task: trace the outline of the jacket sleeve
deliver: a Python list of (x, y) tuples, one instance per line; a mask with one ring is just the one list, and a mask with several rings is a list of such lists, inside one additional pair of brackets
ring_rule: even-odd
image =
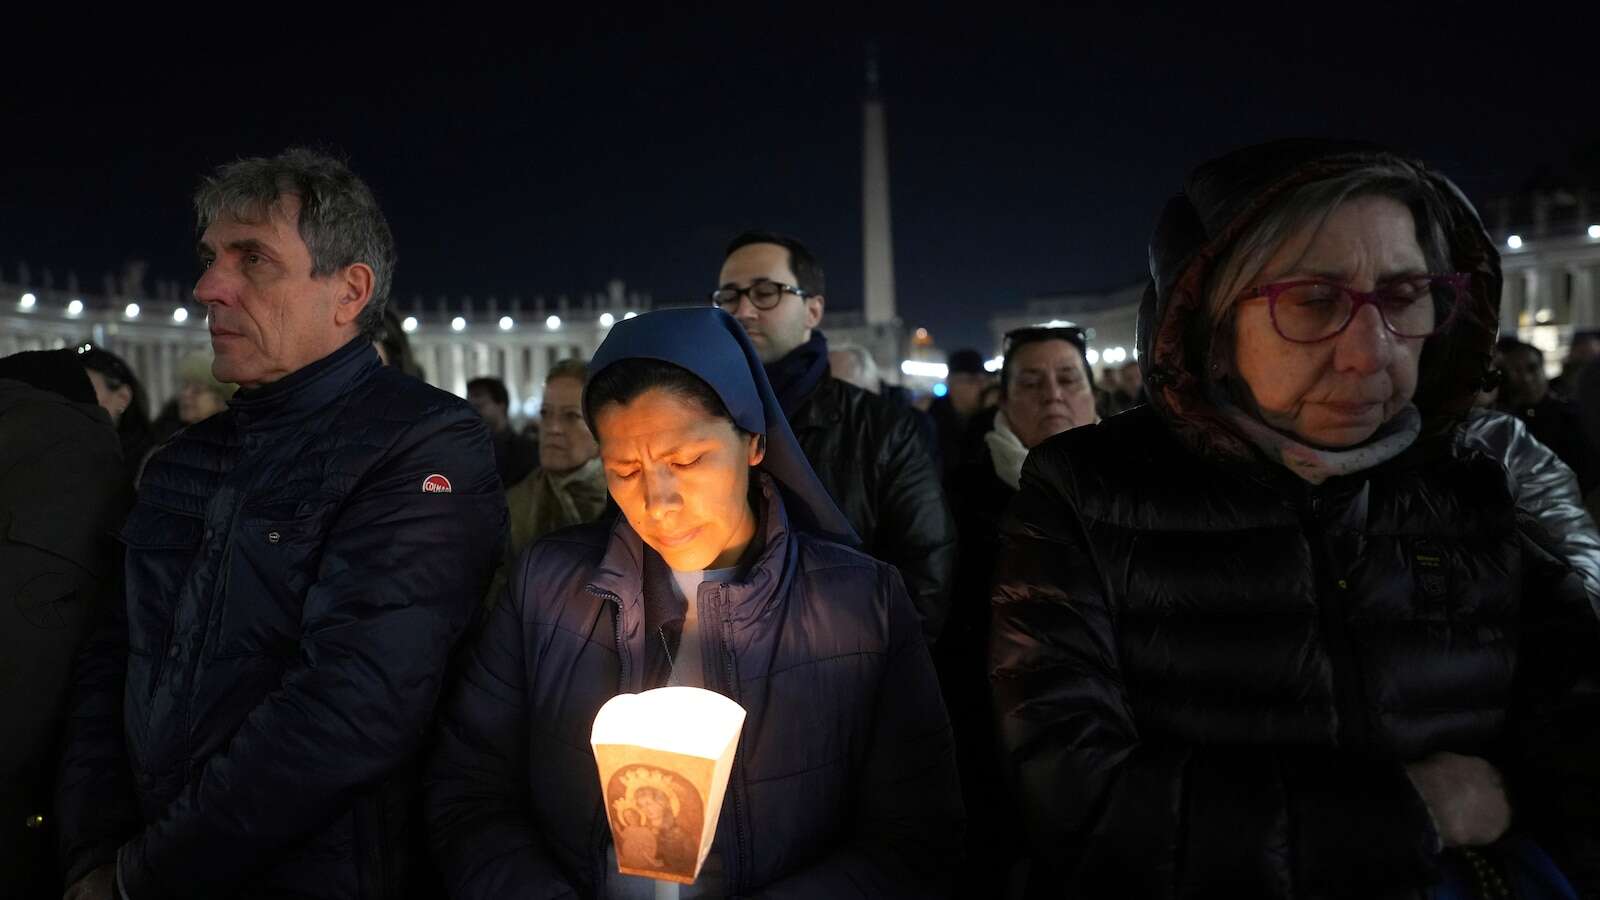
[(947, 895), (955, 862), (961, 846), (963, 815), (951, 730), (930, 655), (898, 572), (881, 566), (879, 592), (887, 592), (890, 644), (883, 677), (877, 688), (873, 727), (860, 774), (855, 782), (860, 797), (849, 835), (838, 848), (802, 871), (748, 894), (767, 900), (814, 898), (934, 897)]
[(1290, 896), (1312, 887), (1340, 894), (1361, 895), (1363, 877), (1425, 885), (1433, 877), (1439, 840), (1425, 806), (1398, 762), (1374, 761), (1323, 747), (1197, 745), (1142, 736), (1119, 660), (1116, 615), (1101, 568), (1091, 556), (1084, 524), (1066, 493), (1056, 486), (1070, 477), (1052, 457), (1049, 474), (1037, 453), (1031, 455), (1002, 530), (1004, 541), (994, 594), (989, 666), (1005, 768), (1034, 850), (1035, 881), (1078, 885), (1082, 897), (1177, 897), (1227, 885), (1234, 896)]
[(1492, 760), (1503, 772), (1517, 827), (1533, 834), (1585, 896), (1600, 895), (1600, 618), (1574, 571), (1554, 553), (1547, 532), (1525, 528), (1524, 561), (1525, 568), (1519, 660), (1504, 747)]
[(1600, 602), (1600, 533), (1585, 506), (1575, 474), (1552, 450), (1532, 436), (1520, 420), (1508, 414), (1478, 413), (1468, 419), (1462, 430), (1463, 441), (1489, 452), (1506, 467), (1511, 488), (1519, 509), (1533, 517), (1555, 542), (1555, 551), (1581, 575), (1589, 593)]
[(469, 659), (441, 710), (439, 735), (425, 778), (425, 806), (432, 849), (452, 898), (558, 898), (576, 896), (578, 892), (546, 850), (529, 808), (527, 765), (529, 752), (525, 637), (521, 623), (532, 551), (519, 560), (507, 593), (491, 606), (487, 619), (474, 640)]
[(915, 419), (906, 411), (899, 411), (879, 453), (877, 547), (867, 548), (871, 554), (899, 568), (922, 623), (922, 629), (930, 646), (937, 639), (948, 613), (956, 553), (955, 526), (944, 497), (940, 471), (931, 458)]
[[(429, 418), (403, 435), (391, 452), (348, 497), (324, 544), (318, 578), (305, 594), (298, 656), (288, 663), (279, 683), (249, 714), (223, 750), (207, 759), (180, 794), (118, 853), (119, 874), (131, 900), (154, 896), (213, 897), (229, 894), (301, 838), (344, 810), (360, 793), (411, 759), (419, 750), (434, 709), (449, 656), (488, 583), (505, 524), (505, 510), (484, 425), (464, 415)], [(431, 473), (447, 473), (455, 487), (450, 493), (424, 493), (419, 486)]]

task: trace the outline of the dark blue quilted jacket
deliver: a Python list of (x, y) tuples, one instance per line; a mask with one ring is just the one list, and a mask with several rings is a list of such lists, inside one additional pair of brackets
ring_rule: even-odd
[(359, 338), (328, 357), (262, 389), (239, 392), (227, 411), (186, 430), (151, 459), (122, 535), (127, 548), (125, 620), (111, 623), (92, 641), (80, 663), (58, 804), (68, 880), (116, 857), (130, 897), (387, 897), (401, 889), (405, 798), (451, 651), (488, 583), (507, 518), (487, 431), (465, 402), (381, 365), (369, 342)]
[[(960, 843), (961, 811), (949, 725), (918, 619), (895, 568), (836, 544), (791, 531), (772, 481), (762, 475), (762, 550), (741, 583), (700, 587), (706, 685), (740, 703), (748, 712), (715, 839), (731, 893), (739, 896), (844, 898), (941, 896)], [(609, 834), (589, 739), (595, 713), (613, 695), (660, 686), (665, 677), (663, 638), (646, 621), (670, 593), (665, 566), (621, 517), (613, 525), (579, 526), (538, 541), (517, 562), (509, 592), (496, 605), (441, 716), (441, 736), (425, 781), (431, 841), (454, 898), (591, 897), (604, 889)]]

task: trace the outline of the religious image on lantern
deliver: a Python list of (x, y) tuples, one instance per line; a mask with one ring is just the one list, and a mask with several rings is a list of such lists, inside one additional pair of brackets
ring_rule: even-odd
[(612, 697), (598, 712), (590, 735), (620, 873), (693, 885), (711, 849), (745, 714), (744, 709), (727, 697), (701, 688), (674, 686)]
[(690, 782), (676, 773), (651, 766), (638, 765), (621, 769), (612, 776), (606, 794), (614, 833), (617, 837), (617, 854), (619, 867), (640, 872), (649, 872), (691, 879), (695, 876), (699, 857), (699, 843), (703, 822), (703, 800)]

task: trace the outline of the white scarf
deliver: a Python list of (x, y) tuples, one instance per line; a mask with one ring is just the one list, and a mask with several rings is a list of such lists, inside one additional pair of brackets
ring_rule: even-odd
[(1020, 490), (1020, 476), (1028, 451), (1010, 427), (1004, 412), (996, 412), (993, 429), (985, 434), (984, 440), (990, 451), (995, 473), (1000, 480), (1008, 485), (1014, 490)]
[(1396, 457), (1414, 442), (1421, 430), (1421, 416), (1416, 407), (1409, 404), (1394, 417), (1381, 425), (1366, 443), (1344, 450), (1317, 449), (1273, 428), (1230, 403), (1218, 402), (1219, 408), (1230, 422), (1270, 458), (1281, 463), (1293, 473), (1312, 484), (1320, 484), (1332, 477), (1366, 470)]

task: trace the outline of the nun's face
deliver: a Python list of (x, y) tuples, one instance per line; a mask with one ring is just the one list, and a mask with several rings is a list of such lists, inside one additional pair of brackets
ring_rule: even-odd
[(596, 434), (610, 494), (644, 542), (656, 550), (673, 570), (693, 571), (734, 566), (755, 536), (756, 520), (748, 498), (750, 470), (765, 456), (759, 436), (743, 436), (729, 420), (708, 413), (697, 403), (666, 390), (652, 389), (625, 404), (608, 404), (595, 412)]

